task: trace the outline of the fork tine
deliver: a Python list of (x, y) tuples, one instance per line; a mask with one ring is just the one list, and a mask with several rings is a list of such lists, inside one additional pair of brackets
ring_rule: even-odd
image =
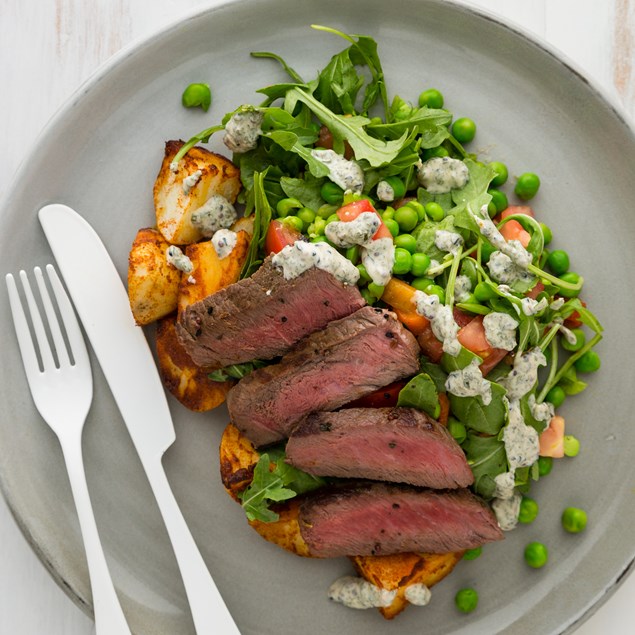
[(53, 305), (40, 267), (34, 267), (34, 273), (51, 333), (54, 343), (60, 367), (70, 365), (70, 360), (67, 349)]
[(25, 293), (32, 323), (39, 349), (44, 371), (55, 369), (55, 363), (49, 342), (46, 335), (43, 322), (32, 291), (28, 277), (25, 271), (21, 269), (20, 276)]
[(89, 366), (89, 359), (85, 341), (72, 305), (68, 296), (53, 265), (49, 264), (46, 269), (54, 294), (56, 298), (60, 313), (68, 338), (72, 354), (75, 361), (75, 365)]
[(5, 277), (13, 320), (20, 351), (28, 379), (35, 375), (40, 374), (40, 370), (37, 356), (33, 342), (27, 324), (27, 320), (14, 277), (12, 274), (7, 274)]

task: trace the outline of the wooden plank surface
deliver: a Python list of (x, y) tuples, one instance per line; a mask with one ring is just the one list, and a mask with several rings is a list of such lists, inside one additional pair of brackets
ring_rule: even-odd
[[(123, 46), (200, 7), (215, 3), (202, 0), (3, 0), (0, 4), (0, 137), (4, 145), (0, 157), (0, 198), (6, 192), (16, 168), (31, 146), (48, 119), (70, 94), (102, 63)], [(635, 0), (472, 0), (471, 4), (509, 19), (560, 49), (608, 93), (615, 94), (631, 117), (635, 117)], [(2, 559), (0, 574), (0, 633), (10, 635), (86, 635), (92, 631), (91, 621), (79, 611), (53, 582), (26, 543), (15, 524), (4, 502), (0, 499), (0, 540)], [(619, 635), (632, 633), (635, 620), (635, 576), (631, 576), (614, 597), (577, 631), (581, 635)]]

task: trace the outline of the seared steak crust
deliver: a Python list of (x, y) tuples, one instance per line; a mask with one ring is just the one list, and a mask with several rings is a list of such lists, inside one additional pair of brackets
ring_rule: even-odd
[(312, 268), (294, 279), (286, 280), (281, 272), (273, 266), (269, 257), (260, 269), (250, 277), (239, 281), (186, 308), (180, 316), (176, 329), (179, 339), (196, 365), (217, 368), (258, 359), (271, 359), (282, 355), (303, 337), (323, 327), (330, 322), (350, 314), (365, 304), (356, 286), (344, 285), (329, 273), (317, 268)]
[(440, 491), (380, 483), (358, 483), (308, 497), (301, 505), (299, 513), (299, 529), (313, 556), (324, 557), (383, 555), (407, 552), (445, 553), (475, 548), (485, 543), (502, 539), (503, 535), (491, 510), (485, 502), (467, 490)]
[(232, 422), (258, 447), (287, 438), (297, 422), (310, 412), (335, 409), (396, 380), (414, 374), (418, 368), (419, 347), (413, 335), (403, 327), (394, 314), (386, 310), (365, 306), (346, 318), (331, 322), (322, 331), (316, 332), (302, 340), (294, 350), (283, 357), (279, 363), (253, 371), (239, 382), (228, 394), (227, 403)]
[(473, 483), (473, 475), (463, 452), (446, 428), (423, 412), (412, 408), (354, 408), (331, 412), (316, 412), (305, 417), (292, 432), (286, 447), (287, 462), (312, 475), (380, 480), (441, 489), (467, 487)]

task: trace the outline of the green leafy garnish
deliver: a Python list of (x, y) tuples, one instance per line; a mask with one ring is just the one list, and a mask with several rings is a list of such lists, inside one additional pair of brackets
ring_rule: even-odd
[(254, 369), (261, 368), (269, 364), (269, 362), (258, 360), (252, 360), (254, 361), (232, 365), (213, 371), (208, 374), (208, 378), (216, 382), (224, 382), (233, 379), (237, 380), (241, 379), (253, 371)]
[(431, 377), (425, 373), (420, 373), (408, 382), (399, 393), (398, 398), (397, 406), (402, 407), (412, 407), (423, 411), (435, 419), (439, 418), (440, 410), (440, 405), (437, 391), (435, 383)]

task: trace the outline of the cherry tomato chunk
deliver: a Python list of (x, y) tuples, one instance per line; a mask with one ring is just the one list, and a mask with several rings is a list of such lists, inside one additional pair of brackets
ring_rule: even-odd
[(357, 201), (354, 201), (342, 207), (337, 211), (337, 215), (340, 220), (344, 222), (349, 222), (355, 219), (361, 214), (365, 212), (373, 212), (379, 217), (380, 221), (379, 227), (372, 240), (389, 237), (392, 238), (392, 235), (390, 231), (384, 223), (379, 214), (375, 209), (370, 201), (366, 199), (361, 199)]
[(303, 236), (295, 229), (284, 223), (278, 220), (272, 220), (269, 225), (265, 239), (265, 250), (267, 254), (278, 253), (285, 247), (294, 243)]

